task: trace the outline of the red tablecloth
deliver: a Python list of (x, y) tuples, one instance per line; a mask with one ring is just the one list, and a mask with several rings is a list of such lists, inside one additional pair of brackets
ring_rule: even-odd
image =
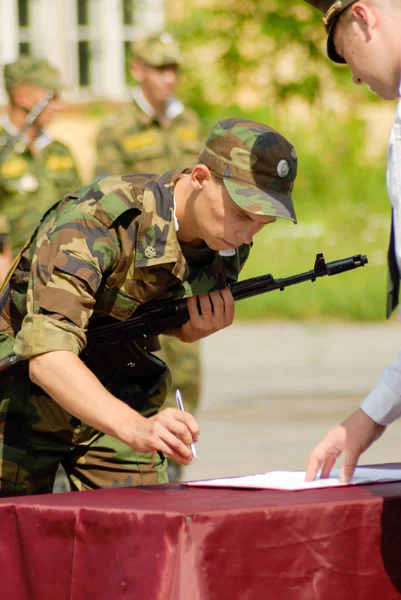
[(0, 600), (248, 600), (389, 600), (401, 598), (401, 483), (294, 492), (260, 490), (198, 489), (171, 485), (143, 488), (104, 490), (0, 500)]

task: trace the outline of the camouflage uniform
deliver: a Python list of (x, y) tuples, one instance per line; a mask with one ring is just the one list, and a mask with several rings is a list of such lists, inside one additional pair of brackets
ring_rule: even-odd
[(100, 132), (97, 141), (96, 177), (101, 177), (109, 174), (146, 172), (153, 173), (162, 173), (180, 164), (190, 167), (195, 163), (201, 147), (199, 139), (200, 133), (200, 126), (199, 121), (194, 112), (184, 107), (178, 99), (174, 98), (170, 100), (168, 110), (174, 115), (168, 128), (162, 128), (151, 113), (139, 87), (132, 90), (133, 101), (108, 118)]
[[(0, 212), (7, 217), (11, 228), (11, 242), (14, 255), (18, 253), (33, 232), (44, 212), (54, 201), (80, 186), (81, 184), (74, 158), (66, 145), (49, 137), (42, 132), (35, 140), (35, 145), (39, 152), (32, 154), (26, 145), (19, 143), (0, 165)], [(13, 135), (13, 127), (5, 116), (0, 122), (0, 136)]]
[[(109, 117), (100, 132), (97, 141), (96, 178), (110, 174), (133, 173), (162, 173), (176, 168), (195, 164), (201, 148), (200, 135), (200, 121), (194, 112), (187, 108), (175, 97), (170, 97), (166, 106), (166, 115), (169, 119), (169, 124), (166, 128), (156, 119), (153, 108), (147, 101), (140, 87), (132, 89), (133, 101)], [(200, 343), (184, 344), (178, 339), (170, 336), (162, 336), (160, 340), (162, 349), (158, 355), (168, 364), (172, 374), (173, 385), (181, 389), (185, 402), (186, 410), (194, 414), (199, 404), (201, 389), (202, 372)], [(168, 33), (148, 36), (137, 41), (133, 46), (134, 55), (141, 58), (153, 66), (181, 64), (182, 59), (178, 46)], [(176, 406), (173, 392), (167, 400), (167, 406)], [(180, 466), (175, 462), (175, 469), (180, 470)]]
[[(140, 86), (132, 89), (133, 101), (108, 117), (99, 133), (97, 141), (97, 154), (95, 172), (96, 178), (112, 174), (131, 173), (162, 173), (180, 167), (190, 167), (195, 163), (202, 146), (200, 139), (200, 121), (194, 112), (186, 107), (173, 95), (166, 101), (165, 114), (169, 122), (167, 127), (157, 120), (154, 109), (146, 99)], [(149, 36), (137, 41), (133, 46), (134, 55), (155, 68), (165, 65), (180, 65), (182, 60), (177, 44), (168, 33)]]
[[(159, 176), (143, 175), (113, 176), (81, 189), (60, 201), (49, 210), (29, 246), (24, 252), (10, 283), (11, 293), (0, 315), (0, 356), (4, 358), (12, 349), (23, 359), (58, 350), (69, 350), (77, 354), (85, 348), (87, 328), (99, 317), (109, 316), (119, 320), (128, 320), (138, 307), (161, 296), (186, 297), (226, 287), (228, 281), (235, 281), (250, 251), (250, 245), (243, 244), (229, 257), (224, 257), (206, 246), (189, 251), (178, 243), (174, 214), (174, 182), (189, 170), (179, 170)], [(0, 495), (39, 493), (50, 492), (58, 463), (64, 465), (74, 490), (167, 482), (165, 457), (157, 453), (142, 454), (72, 416), (29, 380), (27, 360), (15, 366), (0, 380), (1, 480)], [(218, 123), (213, 129), (199, 158), (224, 184), (235, 202), (249, 212), (278, 216), (296, 221), (291, 192), (296, 174), (296, 159), (293, 147), (274, 131), (257, 123), (241, 119), (230, 119)], [(97, 355), (83, 359), (109, 391), (145, 416), (155, 414), (162, 404), (169, 385), (169, 375), (167, 366), (157, 381), (129, 370), (129, 347), (117, 343), (110, 354), (103, 350)]]
[[(14, 256), (19, 252), (38, 224), (45, 210), (58, 199), (81, 185), (79, 174), (71, 152), (66, 145), (51, 138), (41, 130), (34, 142), (34, 154), (30, 151), (27, 137), (23, 134), (9, 150), (6, 143), (18, 134), (18, 130), (5, 115), (0, 121), (0, 213), (8, 219), (10, 226), (10, 237)], [(4, 70), (5, 82), (8, 89), (21, 83), (31, 84), (57, 91), (62, 87), (59, 71), (43, 59), (37, 60), (22, 56), (18, 61), (5, 66)]]

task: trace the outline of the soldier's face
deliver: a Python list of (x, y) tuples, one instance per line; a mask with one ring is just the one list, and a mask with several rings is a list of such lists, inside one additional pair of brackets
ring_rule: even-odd
[(156, 66), (152, 66), (142, 61), (135, 61), (132, 71), (134, 77), (140, 84), (147, 99), (152, 103), (158, 104), (167, 101), (175, 92), (179, 79), (179, 68), (176, 64)]
[(399, 91), (401, 72), (401, 66), (398, 61), (397, 56), (390, 40), (391, 19), (380, 12), (380, 20), (378, 17), (377, 8), (368, 6), (357, 2), (349, 8), (346, 15), (340, 18), (334, 33), (334, 42), (337, 53), (343, 57), (351, 71), (354, 83), (358, 85), (365, 84), (375, 93), (384, 99), (396, 99), (399, 95)]
[(195, 204), (195, 214), (199, 231), (199, 237), (211, 248), (218, 251), (236, 248), (245, 243), (250, 244), (257, 233), (266, 225), (275, 221), (276, 217), (253, 214), (241, 209), (231, 198), (223, 183), (213, 176), (204, 186)]
[[(30, 111), (44, 96), (47, 90), (39, 86), (27, 85), (26, 86), (22, 86), (15, 97), (16, 102), (28, 111)], [(60, 99), (57, 93), (48, 103), (36, 119), (35, 124), (42, 127), (53, 121), (58, 112), (64, 108), (64, 104)]]

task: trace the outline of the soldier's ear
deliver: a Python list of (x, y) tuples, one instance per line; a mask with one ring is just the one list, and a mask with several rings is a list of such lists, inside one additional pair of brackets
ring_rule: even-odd
[(193, 169), (190, 175), (191, 180), (191, 184), (193, 188), (199, 191), (203, 188), (204, 184), (212, 179), (212, 175), (209, 169), (206, 165), (199, 163)]
[(353, 15), (355, 19), (359, 25), (365, 36), (367, 41), (369, 41), (372, 35), (372, 31), (376, 26), (377, 22), (377, 18), (374, 6), (369, 6), (364, 4), (360, 2), (356, 2), (352, 7)]

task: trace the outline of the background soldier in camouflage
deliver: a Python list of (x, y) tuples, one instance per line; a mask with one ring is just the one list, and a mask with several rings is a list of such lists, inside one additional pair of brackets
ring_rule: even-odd
[[(4, 70), (4, 79), (9, 98), (7, 113), (0, 119), (0, 213), (6, 217), (10, 224), (10, 232), (13, 255), (17, 254), (33, 232), (44, 212), (50, 205), (67, 193), (81, 185), (75, 162), (71, 153), (66, 145), (49, 137), (41, 128), (54, 119), (63, 106), (59, 98), (60, 91), (63, 87), (60, 72), (46, 60), (22, 56), (15, 62), (5, 65)], [(13, 139), (24, 125), (27, 115), (43, 98), (48, 90), (55, 94), (31, 125), (14, 144)]]
[[(62, 199), (46, 214), (11, 278), (9, 296), (0, 317), (0, 354), (5, 357), (12, 349), (23, 359), (0, 380), (0, 455), (1, 495), (50, 492), (58, 464), (63, 464), (74, 490), (167, 482), (167, 455), (186, 465), (191, 461), (190, 443), (198, 439), (199, 428), (193, 416), (174, 407), (159, 412), (169, 386), (169, 369), (160, 361), (163, 371), (156, 377), (142, 369), (134, 370), (135, 345), (123, 342), (79, 358), (85, 346), (88, 327), (96, 326), (96, 318), (107, 316), (127, 321), (138, 307), (163, 296), (187, 297), (190, 320), (181, 327), (169, 332), (185, 342), (193, 342), (232, 324), (235, 305), (227, 283), (236, 280), (249, 253), (254, 235), (264, 226), (279, 217), (295, 221), (292, 192), (297, 166), (295, 151), (287, 140), (265, 125), (244, 119), (229, 119), (215, 124), (194, 168), (174, 171), (161, 175), (128, 175), (107, 177)], [(232, 256), (224, 257), (218, 252), (233, 249)]]
[(193, 166), (201, 148), (199, 119), (194, 112), (184, 106), (174, 95), (179, 79), (179, 73), (182, 57), (178, 46), (168, 32), (148, 36), (134, 42), (132, 47), (133, 57), (130, 69), (139, 86), (132, 89), (132, 101), (108, 117), (100, 131), (97, 142), (96, 178), (111, 174), (132, 173), (162, 173), (182, 165)]
[[(374, 92), (384, 99), (392, 100), (401, 96), (401, 3), (397, 0), (336, 0), (306, 0), (322, 11), (324, 24), (328, 35), (327, 54), (334, 62), (347, 64), (351, 71), (354, 83), (358, 85), (365, 84)], [(344, 458), (340, 478), (347, 483), (351, 479), (360, 456), (384, 431), (387, 426), (401, 416), (401, 352), (397, 359), (385, 369), (382, 379), (363, 401), (360, 407), (340, 424), (331, 429), (311, 453), (307, 469), (307, 480), (313, 480), (321, 467), (322, 478), (328, 476), (338, 457), (344, 452)], [(401, 101), (399, 101), (391, 134), (388, 153), (387, 180), (389, 195), (393, 209), (393, 215), (389, 253), (389, 278), (387, 311), (389, 317), (399, 301), (401, 261)]]
[[(174, 95), (179, 79), (179, 71), (183, 60), (177, 43), (168, 32), (151, 34), (133, 43), (133, 59), (130, 66), (131, 73), (139, 85), (132, 90), (133, 101), (109, 117), (100, 132), (97, 142), (96, 176), (126, 173), (161, 173), (183, 166), (190, 166), (194, 164), (201, 148), (200, 135), (200, 122), (194, 112), (184, 106)], [(181, 390), (187, 411), (194, 413), (199, 403), (201, 390), (201, 351), (199, 342), (184, 346), (178, 338), (162, 336), (160, 340), (162, 348), (158, 355), (169, 365), (172, 376), (173, 385)], [(179, 480), (182, 466), (170, 460), (169, 471), (170, 480)], [(167, 401), (167, 406), (175, 406), (173, 389)]]

